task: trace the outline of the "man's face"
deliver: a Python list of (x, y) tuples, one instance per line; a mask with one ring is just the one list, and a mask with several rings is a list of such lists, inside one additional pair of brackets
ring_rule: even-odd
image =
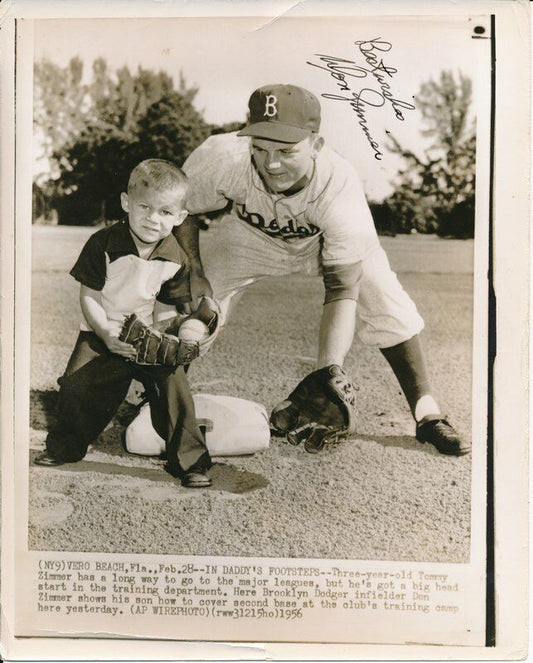
[(130, 229), (134, 236), (143, 243), (149, 245), (154, 245), (171, 233), (173, 227), (181, 224), (187, 215), (184, 205), (184, 193), (178, 188), (163, 190), (158, 190), (151, 187), (138, 186), (131, 194), (121, 193), (121, 199), (122, 207), (128, 214)]
[(298, 143), (286, 143), (252, 137), (252, 153), (257, 170), (271, 191), (280, 193), (289, 189), (306, 177), (312, 174), (314, 156), (319, 148), (317, 142), (321, 140), (316, 136), (311, 136)]

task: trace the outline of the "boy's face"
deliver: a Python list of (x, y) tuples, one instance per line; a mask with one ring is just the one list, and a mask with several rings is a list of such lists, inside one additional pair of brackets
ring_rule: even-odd
[(298, 143), (286, 143), (253, 137), (251, 145), (253, 158), (256, 168), (271, 191), (278, 192), (284, 192), (292, 187), (305, 177), (311, 175), (313, 170), (313, 161), (318, 151), (322, 146), (322, 139), (318, 136), (312, 136)]
[(122, 208), (128, 213), (130, 230), (138, 240), (147, 245), (155, 244), (170, 234), (173, 227), (181, 225), (186, 217), (188, 212), (184, 209), (184, 192), (178, 188), (158, 190), (152, 187), (139, 185), (131, 194), (121, 193), (121, 200)]

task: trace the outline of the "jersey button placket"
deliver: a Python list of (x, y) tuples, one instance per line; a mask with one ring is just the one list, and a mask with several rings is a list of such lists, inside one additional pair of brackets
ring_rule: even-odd
[[(289, 210), (283, 205), (283, 198), (278, 198), (280, 199), (274, 201), (274, 209), (277, 223), (280, 229), (280, 230), (286, 227), (290, 221), (292, 217)], [(282, 263), (285, 267), (291, 263), (291, 257), (286, 247), (282, 255)], [(284, 235), (280, 231), (280, 237), (284, 240)]]

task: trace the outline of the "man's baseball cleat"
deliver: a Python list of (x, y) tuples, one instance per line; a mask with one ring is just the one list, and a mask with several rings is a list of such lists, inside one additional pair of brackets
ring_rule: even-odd
[(461, 456), (471, 453), (471, 445), (460, 437), (447, 420), (440, 418), (425, 417), (416, 425), (416, 438), (419, 442), (432, 444), (442, 454)]
[(48, 451), (44, 451), (44, 452), (37, 456), (34, 461), (34, 464), (42, 466), (46, 466), (51, 467), (58, 466), (66, 463), (65, 462), (51, 455)]

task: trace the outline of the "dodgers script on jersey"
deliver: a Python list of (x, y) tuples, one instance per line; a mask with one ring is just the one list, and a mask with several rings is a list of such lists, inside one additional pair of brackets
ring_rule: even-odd
[(379, 246), (377, 235), (361, 184), (353, 166), (326, 146), (318, 153), (313, 174), (308, 184), (300, 191), (292, 195), (277, 194), (267, 190), (252, 161), (250, 139), (230, 133), (210, 137), (190, 155), (183, 167), (190, 181), (190, 190), (187, 201), (189, 214), (199, 214), (224, 209), (231, 202), (231, 214), (278, 242), (289, 243), (308, 248), (310, 242), (322, 242), (322, 263), (327, 264), (352, 264), (363, 259)]

